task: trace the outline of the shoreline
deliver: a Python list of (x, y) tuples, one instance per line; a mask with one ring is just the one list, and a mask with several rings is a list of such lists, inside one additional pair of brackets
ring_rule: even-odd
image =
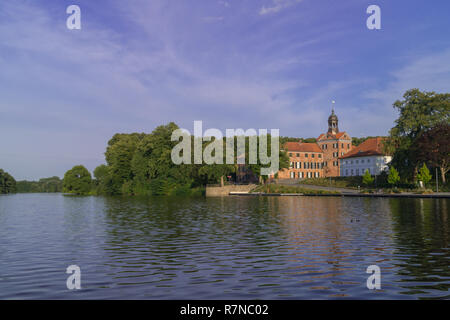
[(227, 195), (232, 196), (314, 196), (337, 197), (365, 197), (374, 198), (378, 197), (383, 198), (439, 198), (448, 199), (450, 198), (450, 194), (360, 194), (356, 193), (326, 194), (313, 194), (291, 193), (247, 193), (235, 192), (231, 192)]

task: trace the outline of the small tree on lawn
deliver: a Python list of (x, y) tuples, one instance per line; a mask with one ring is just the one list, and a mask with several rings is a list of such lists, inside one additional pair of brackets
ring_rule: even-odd
[(362, 182), (365, 186), (369, 186), (373, 184), (374, 179), (370, 174), (368, 170), (366, 169), (364, 174), (363, 177)]
[(424, 186), (425, 186), (428, 184), (432, 177), (429, 170), (426, 165), (425, 162), (419, 171), (417, 178), (418, 180), (423, 182)]
[(400, 181), (400, 177), (398, 171), (392, 166), (389, 171), (389, 174), (387, 180), (389, 184), (393, 186), (397, 186)]

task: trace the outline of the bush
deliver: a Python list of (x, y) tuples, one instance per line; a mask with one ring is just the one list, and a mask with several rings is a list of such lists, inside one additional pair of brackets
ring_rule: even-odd
[(364, 174), (362, 179), (362, 183), (366, 186), (368, 186), (372, 185), (372, 184), (374, 180), (374, 179), (370, 174), (368, 170), (366, 168), (366, 170)]
[(427, 186), (430, 181), (432, 177), (429, 170), (426, 165), (425, 163), (424, 163), (417, 176), (417, 180), (423, 182), (424, 186)]

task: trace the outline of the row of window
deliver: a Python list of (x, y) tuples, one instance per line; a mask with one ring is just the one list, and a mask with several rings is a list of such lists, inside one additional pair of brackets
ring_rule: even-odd
[[(322, 162), (303, 162), (303, 169), (321, 169), (324, 167), (324, 163)], [(302, 162), (290, 162), (290, 168), (301, 169), (302, 167)]]
[(291, 172), (290, 174), (290, 178), (294, 179), (297, 178), (301, 179), (304, 178), (318, 178), (320, 177), (320, 173), (318, 172), (306, 172), (308, 173), (298, 172), (296, 175), (296, 172)]
[[(360, 171), (359, 169), (353, 170), (355, 169), (346, 169), (345, 171), (345, 175), (348, 176), (349, 176), (349, 171), (351, 176), (353, 176), (355, 172), (356, 174), (354, 175), (358, 176), (360, 175)], [(370, 173), (370, 168), (368, 168), (366, 169), (361, 169), (361, 175), (365, 173), (366, 170)]]
[[(305, 152), (304, 156), (307, 158), (309, 157), (307, 152), (306, 154)], [(315, 158), (315, 154), (313, 154), (315, 153), (311, 154), (311, 158)], [(300, 153), (296, 153), (296, 157), (300, 157)], [(322, 158), (322, 154), (318, 154), (318, 158)], [(293, 155), (293, 153), (290, 152), (289, 155), (291, 158)]]
[[(339, 156), (339, 152), (333, 152), (333, 157), (338, 157)], [(341, 156), (342, 156), (346, 153), (343, 152), (341, 152)]]
[[(370, 159), (365, 159), (367, 160), (362, 159), (361, 158), (360, 163), (365, 163), (366, 160), (366, 163), (370, 163)], [(352, 164), (354, 163), (353, 160), (345, 160), (344, 163), (347, 164)], [(359, 160), (355, 160), (355, 163), (358, 164), (359, 164)]]
[[(339, 147), (339, 143), (333, 143), (332, 146), (332, 148), (337, 149)], [(323, 150), (327, 150), (328, 149), (328, 145), (327, 144), (323, 144), (322, 147)], [(345, 144), (343, 143), (341, 143), (341, 148), (343, 149), (345, 148)], [(350, 149), (350, 144), (347, 144), (347, 149)]]

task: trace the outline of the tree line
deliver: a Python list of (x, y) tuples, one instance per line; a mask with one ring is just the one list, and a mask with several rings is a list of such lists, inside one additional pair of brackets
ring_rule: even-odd
[[(149, 134), (144, 133), (116, 134), (109, 140), (105, 154), (106, 163), (94, 168), (94, 180), (86, 168), (81, 165), (75, 166), (64, 175), (63, 192), (80, 194), (129, 195), (168, 195), (201, 194), (206, 184), (216, 184), (229, 177), (235, 177), (238, 168), (237, 157), (244, 156), (247, 169), (263, 180), (268, 176), (261, 176), (261, 168), (265, 167), (258, 158), (257, 164), (248, 164), (250, 137), (244, 137), (246, 148), (245, 154), (238, 155), (234, 153), (234, 164), (226, 164), (226, 152), (224, 147), (223, 157), (223, 164), (194, 164), (193, 153), (191, 164), (174, 164), (171, 157), (172, 149), (177, 145), (179, 141), (171, 141), (173, 131), (180, 128), (174, 122), (159, 126)], [(279, 150), (280, 169), (289, 167), (289, 160), (287, 154)], [(215, 141), (214, 137), (209, 141), (201, 140), (202, 150)], [(238, 137), (234, 137), (234, 150), (236, 151)], [(192, 145), (197, 137), (189, 136)], [(269, 137), (268, 142), (268, 154), (271, 146)], [(257, 141), (268, 137), (256, 137)], [(226, 147), (226, 141), (223, 137), (224, 145)]]
[(62, 192), (63, 188), (63, 180), (56, 176), (52, 177), (39, 179), (38, 181), (27, 181), (25, 180), (17, 181), (16, 186), (16, 193), (49, 193)]

